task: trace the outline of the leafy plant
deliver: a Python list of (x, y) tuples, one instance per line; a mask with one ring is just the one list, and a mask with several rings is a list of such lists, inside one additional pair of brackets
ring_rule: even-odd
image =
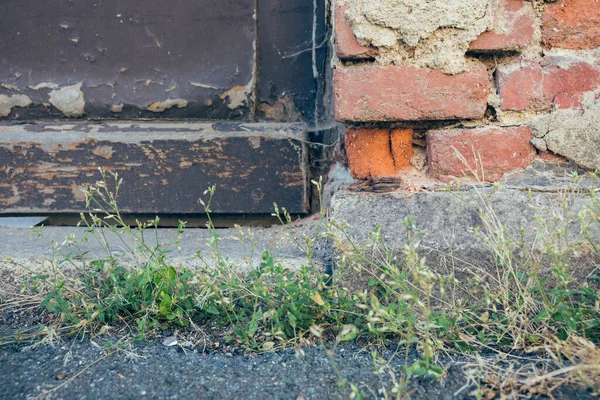
[[(491, 271), (472, 266), (471, 275), (457, 279), (452, 272), (443, 273), (423, 257), (419, 243), (427, 233), (419, 229), (410, 217), (404, 221), (405, 246), (397, 252), (388, 248), (378, 227), (362, 245), (349, 236), (343, 224), (328, 218), (326, 209), (322, 209), (313, 234), (296, 234), (290, 213), (275, 205), (275, 214), (289, 238), (308, 259), (303, 267), (293, 270), (276, 261), (269, 252), (263, 252), (261, 262), (244, 275), (221, 252), (221, 237), (211, 218), (211, 204), (216, 188), (208, 188), (200, 202), (208, 218), (208, 254), (198, 248), (197, 257), (204, 265), (200, 268), (175, 267), (169, 260), (171, 252), (178, 250), (186, 223), (181, 220), (174, 239), (162, 244), (158, 239), (159, 218), (129, 226), (118, 207), (118, 195), (122, 182), (117, 173), (100, 170), (102, 179), (93, 186), (83, 187), (89, 212), (81, 215), (80, 225), (86, 228), (81, 240), (71, 234), (61, 245), (46, 238), (41, 227), (32, 233), (47, 240), (53, 251), (46, 273), (32, 273), (19, 296), (0, 307), (40, 307), (51, 315), (50, 323), (37, 332), (22, 334), (16, 341), (39, 337), (45, 343), (54, 343), (62, 333), (100, 335), (126, 329), (141, 340), (166, 329), (195, 334), (206, 326), (220, 327), (227, 342), (241, 345), (249, 351), (269, 351), (295, 345), (300, 355), (302, 345), (333, 343), (333, 348), (345, 341), (356, 341), (373, 347), (395, 343), (404, 347), (404, 364), (391, 392), (399, 398), (408, 397), (408, 383), (415, 377), (441, 378), (446, 374), (437, 359), (440, 350), (475, 357), (480, 351), (494, 352), (508, 358), (514, 351), (545, 353), (551, 369), (539, 372), (542, 380), (522, 375), (510, 381), (517, 386), (503, 387), (500, 369), (477, 362), (467, 368), (469, 383), (478, 386), (475, 396), (511, 392), (552, 394), (552, 378), (561, 383), (576, 379), (589, 387), (600, 388), (597, 373), (599, 362), (597, 344), (600, 340), (599, 274), (591, 273), (583, 283), (573, 277), (573, 256), (589, 250), (599, 256), (600, 202), (597, 189), (580, 189), (581, 178), (573, 175), (574, 189), (563, 194), (561, 211), (555, 212), (536, 206), (537, 241), (544, 251), (532, 251), (522, 232), (512, 236), (494, 210), (491, 199), (498, 187), (474, 186), (480, 203), (464, 203), (478, 214), (482, 225), (471, 232), (488, 248), (496, 267)], [(320, 240), (332, 241), (339, 255), (335, 274), (326, 274), (314, 256)], [(586, 195), (584, 211), (572, 216), (571, 198)], [(350, 388), (352, 399), (364, 396), (355, 385), (345, 383), (336, 367), (341, 388)], [(345, 278), (351, 276), (364, 280), (364, 284), (347, 288)], [(420, 352), (417, 361), (408, 361), (411, 348)], [(241, 244), (253, 239), (239, 228)], [(379, 354), (373, 355), (378, 371), (382, 370)], [(114, 252), (114, 241), (125, 251), (121, 255)], [(321, 194), (322, 180), (312, 182)], [(575, 225), (579, 229), (574, 240), (571, 231)], [(333, 349), (327, 351), (335, 365)]]

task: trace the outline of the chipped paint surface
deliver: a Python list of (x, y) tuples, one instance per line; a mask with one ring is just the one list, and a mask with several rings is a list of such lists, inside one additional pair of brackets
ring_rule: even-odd
[(83, 115), (85, 106), (84, 94), (81, 88), (83, 83), (77, 83), (77, 84), (53, 90), (49, 93), (49, 102), (66, 116), (69, 117), (79, 117)]
[(123, 106), (125, 106), (121, 103), (122, 104), (112, 104), (110, 108), (110, 111), (113, 113), (119, 113), (123, 111)]
[[(7, 118), (25, 120), (54, 119), (83, 116), (94, 119), (182, 118), (251, 120), (252, 101), (242, 102), (233, 91), (230, 99), (220, 101), (219, 94), (235, 86), (244, 86), (253, 79), (256, 58), (257, 22), (254, 17), (257, 5), (256, 0), (236, 0), (232, 2), (214, 2), (185, 0), (169, 3), (166, 9), (164, 0), (144, 0), (142, 8), (135, 2), (119, 0), (79, 0), (74, 2), (37, 2), (33, 8), (28, 2), (0, 2), (0, 51), (3, 61), (1, 95), (10, 87), (29, 97), (33, 103), (23, 112), (10, 114)], [(81, 93), (74, 85), (80, 83)], [(205, 105), (208, 99), (213, 103), (209, 106)], [(22, 21), (36, 21), (24, 25)]]
[(12, 91), (20, 91), (19, 87), (15, 85), (3, 83), (4, 82), (0, 82), (0, 87), (5, 88)]
[(184, 99), (179, 98), (175, 99), (168, 99), (161, 101), (156, 101), (149, 105), (146, 109), (153, 112), (158, 113), (163, 112), (173, 107), (184, 108), (188, 106), (188, 101)]
[(33, 90), (48, 89), (55, 89), (59, 87), (59, 84), (54, 82), (42, 82), (35, 85), (30, 85), (27, 87)]
[(231, 109), (236, 109), (245, 105), (249, 103), (249, 96), (251, 92), (253, 84), (251, 83), (245, 86), (235, 86), (228, 90), (222, 93), (219, 97), (223, 100), (227, 99), (227, 106)]
[(292, 122), (297, 121), (301, 121), (302, 117), (297, 109), (292, 97), (288, 95), (284, 95), (273, 102), (272, 105), (266, 102), (262, 102), (258, 105), (258, 109), (261, 114), (261, 116), (270, 121), (288, 121)]
[(190, 82), (190, 86), (191, 85), (195, 87), (198, 87), (210, 89), (214, 89), (216, 90), (221, 89), (221, 88), (214, 85), (206, 84), (198, 82)]
[(261, 144), (261, 138), (259, 137), (251, 137), (247, 140), (249, 140), (250, 145), (253, 149), (257, 149), (260, 148)]
[(25, 107), (29, 106), (32, 102), (28, 96), (22, 95), (13, 95), (9, 96), (5, 95), (0, 95), (0, 117), (5, 117), (9, 115), (14, 107)]
[[(181, 119), (255, 121), (261, 118), (274, 121), (296, 121), (300, 115), (308, 123), (319, 114), (324, 114), (325, 68), (327, 64), (328, 30), (326, 23), (326, 2), (322, 0), (236, 0), (232, 2), (216, 2), (184, 0), (169, 4), (169, 18), (165, 18), (165, 0), (144, 0), (144, 6), (121, 0), (79, 0), (75, 2), (37, 2), (33, 8), (26, 2), (0, 2), (0, 49), (5, 65), (0, 84), (0, 94), (7, 95), (17, 92), (30, 98), (32, 103), (26, 109), (11, 113), (6, 117), (24, 121), (84, 117), (92, 119)], [(42, 41), (38, 29), (21, 24), (23, 20), (36, 20), (36, 26), (44, 29)], [(119, 18), (102, 10), (119, 9)], [(81, 92), (73, 86), (81, 82)]]
[(227, 129), (220, 129), (217, 124), (190, 124), (188, 129), (181, 131), (181, 124), (139, 123), (103, 125), (82, 123), (64, 127), (56, 124), (40, 125), (0, 125), (0, 159), (5, 160), (0, 166), (0, 213), (17, 212), (78, 212), (83, 210), (84, 202), (74, 198), (81, 184), (94, 184), (98, 179), (97, 167), (101, 167), (118, 172), (125, 182), (119, 194), (121, 208), (125, 212), (198, 213), (203, 211), (197, 200), (208, 186), (217, 182), (218, 187), (212, 208), (215, 213), (271, 213), (274, 200), (292, 212), (304, 213), (308, 211), (307, 194), (307, 158), (306, 133), (296, 124), (229, 124)]
[(92, 153), (97, 156), (108, 160), (112, 157), (113, 153), (113, 147), (109, 145), (100, 145), (102, 146), (98, 146), (92, 150)]

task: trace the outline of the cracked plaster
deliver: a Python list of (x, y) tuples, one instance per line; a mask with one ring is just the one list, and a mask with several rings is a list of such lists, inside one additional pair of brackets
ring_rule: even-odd
[(456, 74), (466, 71), (469, 67), (465, 54), (471, 41), (475, 39), (493, 23), (493, 8), (496, 3), (492, 0), (458, 0), (436, 1), (410, 0), (347, 0), (349, 7), (346, 15), (359, 42), (364, 45), (371, 45), (379, 48), (378, 64), (401, 64), (438, 69), (447, 74)]

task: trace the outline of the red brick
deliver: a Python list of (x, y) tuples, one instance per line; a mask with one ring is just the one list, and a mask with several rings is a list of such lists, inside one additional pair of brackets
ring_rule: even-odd
[(358, 179), (363, 179), (389, 177), (397, 175), (401, 169), (410, 168), (410, 160), (412, 156), (412, 129), (396, 130), (392, 131), (384, 129), (354, 129), (346, 131), (346, 141), (345, 139), (347, 157), (352, 176)]
[(358, 42), (354, 34), (351, 26), (345, 15), (345, 13), (348, 8), (348, 3), (344, 2), (335, 5), (334, 21), (335, 33), (335, 48), (337, 56), (341, 59), (358, 59), (371, 58), (376, 56), (378, 52), (377, 48), (364, 46)]
[(487, 71), (482, 64), (476, 64), (469, 71), (455, 75), (446, 75), (436, 70), (406, 66), (366, 66), (338, 68), (334, 71), (335, 113), (337, 121), (346, 121), (365, 122), (372, 121), (469, 119), (482, 117), (486, 111), (489, 86)]
[(547, 110), (553, 108), (566, 109), (570, 108), (577, 109), (582, 107), (583, 94), (595, 90), (600, 87), (600, 63), (595, 65), (579, 60), (570, 60), (559, 57), (547, 57), (538, 62), (531, 60), (523, 60), (518, 64), (499, 67), (497, 71), (497, 86), (502, 102), (501, 109), (506, 110)]
[[(441, 130), (427, 132), (427, 149), (429, 172), (432, 177), (448, 181), (455, 177), (465, 177), (474, 178), (472, 171), (483, 171), (483, 180), (488, 181), (496, 181), (507, 171), (523, 168), (531, 163), (536, 157), (536, 151), (530, 143), (532, 133), (530, 127), (487, 127), (485, 128)], [(468, 167), (462, 162), (456, 152), (460, 153), (467, 161)], [(481, 163), (475, 161), (480, 158)]]
[(596, 0), (560, 0), (553, 4), (547, 4), (545, 7), (542, 20), (542, 43), (549, 47), (555, 47), (571, 49), (593, 49), (600, 46), (600, 1)]
[(482, 52), (498, 52), (519, 50), (529, 45), (533, 39), (534, 27), (533, 10), (522, 0), (500, 0), (498, 7), (495, 14), (495, 20), (494, 27), (483, 33), (474, 41), (470, 44), (469, 49), (473, 51)]
[(568, 160), (562, 156), (556, 154), (549, 151), (543, 151), (539, 153), (539, 155), (540, 159), (552, 163), (564, 163), (568, 162)]

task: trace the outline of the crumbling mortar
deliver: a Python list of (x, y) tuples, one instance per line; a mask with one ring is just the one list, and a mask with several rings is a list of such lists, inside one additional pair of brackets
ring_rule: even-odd
[[(376, 4), (371, 4), (366, 8), (367, 3), (362, 0), (349, 1), (350, 7), (347, 14), (359, 42), (364, 45), (375, 45), (381, 50), (375, 60), (376, 65), (408, 65), (438, 69), (447, 74), (457, 74), (468, 69), (468, 63), (464, 56), (468, 49), (469, 43), (485, 30), (492, 21), (490, 16), (494, 4), (489, 0), (472, 0), (470, 5), (474, 5), (482, 12), (472, 17), (473, 9), (466, 11), (464, 1), (441, 6), (457, 12), (459, 16), (450, 13), (450, 16), (432, 11), (432, 6), (417, 4), (425, 19), (413, 25), (406, 23), (400, 25), (393, 22), (394, 11), (398, 5), (406, 7), (413, 6), (410, 0), (403, 0), (403, 4), (395, 3), (388, 13), (391, 17), (380, 10), (372, 11), (380, 5), (385, 11), (388, 5), (387, 0), (381, 0)], [(423, 26), (427, 16), (431, 18), (429, 26)], [(369, 11), (378, 14), (378, 20), (369, 15)], [(397, 11), (396, 20), (400, 14), (404, 11)], [(459, 13), (465, 11), (465, 15)], [(468, 21), (464, 22), (466, 16)]]

